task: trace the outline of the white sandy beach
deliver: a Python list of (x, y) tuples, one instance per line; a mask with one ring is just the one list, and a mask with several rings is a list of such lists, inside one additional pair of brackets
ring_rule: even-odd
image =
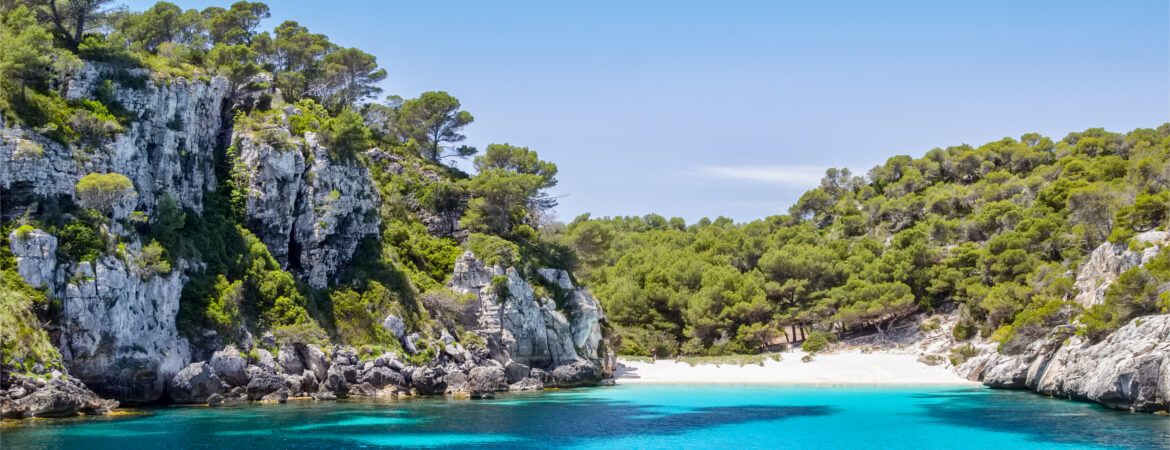
[(617, 384), (656, 383), (794, 384), (965, 384), (976, 385), (942, 366), (929, 366), (919, 362), (915, 354), (891, 353), (863, 353), (852, 349), (835, 353), (817, 355), (812, 362), (801, 362), (804, 352), (796, 351), (782, 353), (782, 361), (766, 360), (763, 365), (753, 364), (741, 366), (731, 364), (694, 366), (672, 360), (659, 360), (652, 363), (619, 359), (615, 376)]

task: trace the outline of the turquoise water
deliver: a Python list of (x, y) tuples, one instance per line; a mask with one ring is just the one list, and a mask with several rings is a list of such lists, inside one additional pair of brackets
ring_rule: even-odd
[(783, 448), (787, 449), (894, 448), (1062, 449), (1067, 448), (1170, 448), (1170, 418), (1108, 410), (1089, 404), (1049, 399), (1029, 393), (961, 387), (837, 387), (653, 385), (586, 389), (529, 394), (505, 394), (493, 400), (416, 399), (400, 401), (354, 400), (229, 408), (175, 407), (148, 409), (136, 416), (58, 421), (40, 420), (0, 429), (0, 446), (4, 449), (76, 448), (80, 449), (261, 448), (345, 448), (470, 446), (492, 448)]

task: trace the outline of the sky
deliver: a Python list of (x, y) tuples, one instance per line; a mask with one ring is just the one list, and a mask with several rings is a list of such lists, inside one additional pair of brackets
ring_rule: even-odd
[[(920, 156), (933, 148), (986, 142), (1036, 132), (1055, 138), (1096, 126), (1119, 132), (1170, 122), (1170, 2), (1165, 0), (1059, 1), (618, 1), (560, 2), (482, 1), (272, 1), (267, 28), (292, 19), (340, 44), (373, 53), (389, 74), (383, 90), (408, 98), (433, 89), (454, 94), (477, 120), (466, 128), (467, 143), (482, 149), (491, 142), (526, 146), (559, 166), (557, 215), (567, 222), (583, 212), (599, 216), (659, 214), (688, 220), (725, 215), (741, 223), (783, 212), (830, 167), (846, 167), (859, 174), (897, 154)], [(185, 9), (231, 2), (177, 1)], [(148, 8), (153, 1), (125, 1), (134, 11)]]

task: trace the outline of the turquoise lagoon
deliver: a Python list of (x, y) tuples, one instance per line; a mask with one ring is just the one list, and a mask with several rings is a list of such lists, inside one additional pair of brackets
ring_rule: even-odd
[(737, 386), (733, 385), (630, 385), (613, 387), (502, 395), (494, 400), (459, 400), (427, 398), (396, 401), (352, 400), (247, 406), (232, 408), (178, 407), (150, 408), (132, 416), (29, 421), (0, 428), (0, 446), (4, 449), (46, 449), (57, 448), (134, 450), (185, 448), (225, 449), (431, 447), (524, 448), (771, 448), (794, 449), (888, 448), (1021, 449), (1124, 448), (1143, 449), (1170, 448), (1170, 418), (1114, 411), (1090, 404), (1051, 399), (1025, 392), (999, 391), (978, 387)]

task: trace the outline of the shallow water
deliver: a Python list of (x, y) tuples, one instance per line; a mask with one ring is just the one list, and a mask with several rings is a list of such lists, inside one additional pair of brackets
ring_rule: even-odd
[(1090, 404), (1055, 400), (1024, 392), (996, 391), (978, 387), (868, 387), (641, 385), (508, 395), (492, 400), (417, 399), (400, 401), (351, 400), (334, 402), (291, 402), (287, 404), (230, 408), (180, 407), (147, 409), (140, 415), (69, 420), (38, 420), (0, 429), (0, 447), (5, 449), (76, 448), (92, 449), (215, 448), (340, 448), (473, 446), (491, 448), (788, 448), (793, 449), (838, 448), (1170, 448), (1170, 418), (1113, 411)]

